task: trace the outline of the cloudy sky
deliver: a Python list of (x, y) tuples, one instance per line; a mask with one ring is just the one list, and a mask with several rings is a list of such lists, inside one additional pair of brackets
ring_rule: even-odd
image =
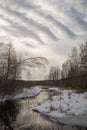
[(0, 0), (0, 40), (4, 39), (5, 40), (10, 39), (14, 44), (16, 48), (26, 54), (37, 56), (37, 55), (42, 56), (44, 56), (49, 59), (50, 63), (53, 64), (57, 64), (60, 66), (66, 60), (67, 56), (70, 52), (71, 48), (74, 46), (78, 46), (82, 41), (86, 41), (87, 37), (87, 0)]

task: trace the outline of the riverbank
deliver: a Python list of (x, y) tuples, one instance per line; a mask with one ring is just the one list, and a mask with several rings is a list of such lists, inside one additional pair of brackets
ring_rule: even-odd
[(30, 88), (31, 89), (25, 88), (19, 89), (18, 91), (13, 94), (9, 95), (10, 94), (7, 95), (3, 95), (5, 94), (0, 95), (0, 102), (3, 102), (7, 100), (12, 100), (21, 99), (28, 98), (36, 96), (43, 91), (42, 86), (37, 86)]
[[(57, 119), (57, 121), (63, 124), (67, 125), (76, 126), (87, 127), (87, 121), (86, 123), (87, 119), (87, 92), (81, 93), (76, 93), (75, 91), (71, 90), (65, 90), (55, 89), (56, 93), (58, 94), (56, 95), (50, 95), (49, 99), (45, 101), (38, 106), (33, 110), (35, 110), (42, 114), (46, 115), (54, 119)], [(54, 89), (50, 88), (52, 89), (48, 89), (51, 91), (54, 91)]]
[[(58, 88), (46, 88), (46, 90), (44, 86), (36, 86), (30, 89), (25, 88), (21, 89), (12, 95), (6, 95), (9, 97), (3, 97), (2, 96), (3, 100), (1, 100), (0, 106), (1, 118), (2, 122), (0, 122), (1, 123), (3, 123), (0, 125), (0, 129), (4, 130), (4, 126), (8, 127), (11, 126), (14, 130), (28, 130), (26, 129), (35, 130), (39, 130), (37, 129), (46, 130), (54, 130), (52, 129), (59, 130), (68, 130), (66, 129), (73, 130), (79, 130), (80, 127), (81, 129), (82, 130), (86, 130), (86, 127), (85, 124), (83, 128), (83, 126), (79, 127), (81, 125), (79, 124), (73, 124), (73, 122), (69, 123), (70, 118), (75, 116), (75, 115), (70, 114), (73, 116), (69, 117), (69, 115), (67, 115), (65, 117), (61, 116), (59, 118), (59, 114), (58, 112), (59, 108), (55, 109), (52, 106), (52, 100), (56, 99), (59, 101), (61, 101), (57, 99), (57, 96), (62, 101), (63, 99), (63, 95), (65, 98), (65, 92), (68, 94), (67, 92), (72, 92), (74, 94), (78, 94), (73, 91), (73, 92), (70, 90), (61, 90)], [(46, 102), (48, 102), (48, 100), (50, 101), (45, 107), (47, 108), (51, 104), (50, 111), (45, 111), (41, 112), (37, 110), (39, 113), (32, 111), (35, 108), (39, 106), (40, 106)], [(59, 105), (57, 103), (57, 102), (54, 102), (55, 106)], [(84, 121), (84, 117), (82, 117), (84, 124), (86, 122), (86, 119), (84, 123)], [(72, 121), (73, 118), (75, 120), (75, 123), (77, 123), (74, 117), (70, 120)], [(41, 111), (44, 110), (44, 107), (42, 107)], [(64, 112), (62, 111), (60, 112), (64, 115)], [(65, 123), (66, 117), (67, 119), (67, 121)], [(8, 125), (8, 120), (9, 122), (9, 126)], [(67, 102), (67, 98), (65, 99)], [(60, 104), (62, 107), (62, 103)], [(52, 115), (51, 116), (52, 111), (53, 113)], [(72, 127), (73, 125), (74, 127), (74, 128)], [(85, 96), (80, 96), (83, 97)], [(55, 114), (56, 112), (56, 117)], [(4, 118), (5, 120), (2, 119)], [(66, 98), (67, 96), (66, 94)], [(55, 96), (56, 98), (54, 98)], [(67, 118), (68, 116), (69, 118)], [(6, 123), (7, 121), (7, 125)]]

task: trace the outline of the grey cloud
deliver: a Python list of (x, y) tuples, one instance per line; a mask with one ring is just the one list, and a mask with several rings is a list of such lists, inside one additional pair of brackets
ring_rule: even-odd
[[(48, 21), (53, 22), (54, 26), (59, 30), (63, 33), (62, 34), (68, 37), (73, 38), (75, 35), (69, 28), (58, 21), (56, 17), (55, 19), (52, 15), (48, 14), (46, 14), (46, 11), (44, 14), (44, 10), (40, 10), (33, 4), (26, 1), (27, 2), (22, 2), (19, 0), (18, 1), (17, 3), (17, 0), (13, 3), (20, 4), (20, 6), (24, 7), (25, 9), (27, 6), (28, 10), (33, 9), (31, 10), (35, 10), (35, 12), (38, 12), (36, 13), (44, 18), (46, 18), (46, 20), (50, 20)], [(9, 8), (5, 9), (9, 12), (7, 13), (10, 13), (19, 18), (24, 22), (27, 22), (25, 23), (29, 25), (30, 23), (31, 25), (32, 26), (39, 29), (40, 31), (45, 32), (43, 33), (49, 36), (49, 37), (55, 40), (59, 40), (58, 39), (55, 35), (55, 34), (52, 33), (50, 29), (50, 26), (49, 28), (45, 26), (40, 23), (37, 22), (30, 18), (25, 17), (22, 13), (15, 11), (9, 9)]]
[(31, 45), (31, 43), (23, 41), (24, 45), (27, 47), (35, 48), (35, 46), (33, 45)]
[[(30, 8), (31, 9), (35, 10), (35, 13), (36, 11), (38, 15), (42, 16), (42, 17), (47, 19), (48, 20), (52, 21), (54, 23), (54, 27), (55, 26), (59, 29), (63, 31), (63, 33), (67, 34), (67, 36), (72, 37), (76, 35), (67, 27), (54, 18), (51, 14), (47, 14), (47, 12), (38, 8), (37, 6), (33, 4), (26, 1), (26, 6), (25, 5), (24, 3), (24, 6), (23, 5), (22, 3), (22, 7), (24, 7), (25, 7), (25, 9), (27, 5), (27, 8), (28, 6), (33, 8)], [(55, 37), (51, 34), (53, 33), (50, 33), (51, 37), (53, 37), (55, 40)], [(46, 29), (48, 34), (49, 34), (49, 33), (48, 29)], [(33, 22), (32, 19), (31, 22)], [(45, 12), (45, 13), (44, 14), (44, 12)], [(40, 25), (39, 24), (39, 26), (40, 26)], [(44, 27), (43, 28), (44, 30)], [(29, 8), (28, 8), (28, 9), (29, 9)]]
[(87, 29), (87, 22), (86, 22), (82, 19), (81, 15), (75, 8), (71, 7), (70, 10), (71, 13), (67, 13), (69, 14), (70, 17), (70, 15), (74, 17), (75, 21), (77, 21), (77, 23), (78, 23), (84, 28), (82, 29)]
[[(67, 22), (67, 26), (64, 25), (57, 20), (57, 18), (55, 18), (50, 14), (46, 14), (49, 12), (45, 12), (47, 11), (40, 9), (42, 8), (37, 8), (39, 7), (32, 2), (30, 1), (25, 0), (27, 1), (25, 2), (26, 1), (17, 0), (13, 1), (15, 0), (9, 0), (10, 2), (11, 3), (19, 6), (19, 8), (21, 7), (26, 9), (26, 7), (29, 11), (31, 9), (37, 13), (39, 15), (44, 17), (42, 18), (46, 18), (47, 20), (51, 20), (58, 29), (62, 30), (63, 33), (70, 37), (72, 37), (76, 34), (74, 34), (74, 28), (73, 30), (74, 26), (73, 26), (75, 23), (77, 31), (80, 27), (81, 29), (86, 31), (87, 30), (87, 26), (86, 22), (81, 19), (77, 17), (73, 14), (72, 15), (72, 11), (68, 12), (70, 11), (66, 12), (68, 11), (64, 8), (65, 9), (60, 9), (64, 7), (60, 7), (62, 6), (66, 3), (63, 2), (62, 4), (56, 4), (60, 11), (63, 12), (63, 13), (66, 17), (65, 22), (66, 24), (66, 21), (67, 17), (70, 21), (69, 22), (71, 27), (67, 27), (69, 26)], [(51, 38), (56, 39), (55, 35), (51, 32), (49, 28), (45, 28), (45, 26), (43, 26), (39, 23), (31, 19), (27, 18), (20, 13), (19, 15), (18, 12), (14, 11), (16, 12), (12, 12), (14, 13), (18, 16), (22, 17), (20, 18), (25, 20), (24, 21), (28, 23), (28, 21), (31, 25), (36, 27), (40, 29), (40, 31), (42, 30), (46, 33), (50, 35), (50, 37), (53, 37)], [(54, 0), (56, 1), (51, 3), (53, 4), (54, 3), (58, 3), (61, 1), (57, 0)], [(83, 3), (87, 3), (85, 0)], [(66, 2), (69, 3), (69, 2), (70, 1)], [(72, 24), (72, 26), (71, 25)]]
[(69, 37), (71, 37), (71, 38), (75, 36), (77, 34), (75, 34), (66, 26), (59, 21), (58, 22), (57, 18), (55, 19), (52, 15), (48, 14), (45, 14), (45, 15), (42, 13), (40, 13), (44, 15), (43, 16), (47, 17), (46, 18), (54, 23), (54, 26), (56, 26), (56, 28), (61, 30), (61, 32)]
[(31, 27), (34, 27), (42, 32), (46, 35), (47, 35), (51, 38), (55, 40), (58, 40), (56, 36), (51, 32), (50, 28), (47, 27), (47, 26), (40, 23), (30, 18), (27, 18), (26, 15), (25, 17), (23, 13), (12, 10), (6, 7), (5, 8), (1, 5), (0, 7), (5, 11), (7, 11), (5, 12), (9, 14), (10, 16), (10, 14), (15, 16), (13, 17), (16, 17), (21, 20), (23, 20), (21, 21), (27, 24), (27, 25), (31, 25)]
[[(46, 18), (46, 20), (50, 20), (50, 22), (53, 22), (54, 26), (55, 26), (59, 29), (62, 30), (63, 33), (69, 37), (73, 38), (72, 37), (76, 35), (66, 26), (61, 23), (57, 20), (56, 21), (57, 17), (56, 19), (50, 14), (47, 14), (45, 11), (40, 9), (35, 5), (31, 3), (27, 2), (26, 6), (25, 5), (24, 3), (24, 7), (21, 3), (22, 8), (23, 7), (27, 8), (25, 7), (27, 6), (28, 7), (28, 6), (33, 8), (30, 8), (31, 9), (35, 10), (35, 12), (38, 12), (36, 13), (44, 18)], [(53, 37), (53, 34), (47, 29), (45, 30), (45, 27), (43, 26), (44, 31), (48, 31), (47, 32), (49, 35), (50, 33), (50, 36), (54, 39), (56, 39), (54, 35)], [(34, 23), (34, 21), (30, 19), (31, 24), (33, 21)], [(40, 23), (39, 26), (41, 29)], [(44, 12), (45, 12), (45, 13), (44, 14)], [(28, 20), (29, 20), (29, 19), (28, 18)], [(38, 26), (38, 25), (37, 24), (37, 26)], [(29, 9), (29, 8), (28, 8), (28, 9)]]
[(0, 16), (1, 17), (9, 23), (10, 23), (10, 26), (7, 27), (3, 27), (3, 29), (9, 32), (15, 36), (18, 37), (31, 37), (35, 39), (35, 40), (41, 44), (45, 44), (39, 37), (37, 34), (32, 31), (28, 29), (23, 26), (19, 25), (21, 24), (14, 23), (10, 20), (9, 19), (4, 17), (1, 15)]
[[(31, 3), (30, 3), (26, 0), (27, 1), (21, 0), (9, 0), (12, 6), (13, 4), (17, 5), (18, 5), (18, 7), (22, 8), (20, 7), (24, 8), (23, 7), (27, 9), (35, 9), (35, 6)], [(38, 7), (37, 6), (37, 8), (38, 8)]]
[[(87, 1), (85, 0), (81, 1), (83, 0), (69, 1), (71, 0), (63, 0), (63, 2), (60, 1), (62, 0), (51, 0), (50, 4), (54, 6), (56, 6), (58, 14), (59, 13), (61, 12), (63, 16), (59, 17), (62, 19), (66, 26), (68, 26), (68, 30), (69, 28), (73, 33), (77, 33), (78, 36), (78, 32), (83, 31), (83, 32), (87, 32), (87, 24), (81, 17), (81, 16), (76, 15), (78, 12), (78, 15), (81, 10), (80, 8), (82, 7), (82, 8), (86, 9), (86, 6), (84, 5), (87, 5)], [(74, 13), (72, 7), (74, 7), (75, 8)], [(76, 8), (77, 6), (75, 5), (78, 5), (78, 8)], [(85, 12), (84, 13), (85, 15)]]
[(77, 32), (82, 31), (86, 31), (87, 33), (87, 24), (84, 20), (79, 17), (77, 17), (75, 13), (77, 13), (76, 10), (73, 14), (72, 8), (67, 9), (59, 7), (58, 6), (58, 11), (60, 11), (65, 15), (63, 16), (64, 18), (63, 17), (65, 24), (67, 24), (72, 31), (75, 32), (76, 31)]
[[(76, 43), (77, 42), (75, 38), (79, 39), (80, 42), (80, 40), (86, 38), (87, 34), (87, 23), (85, 19), (84, 21), (84, 17), (87, 17), (86, 9), (87, 1), (87, 0), (63, 0), (61, 3), (61, 0), (14, 0), (0, 0), (1, 9), (0, 10), (0, 16), (1, 20), (5, 20), (9, 24), (5, 26), (3, 26), (2, 27), (3, 23), (0, 28), (6, 32), (9, 33), (10, 36), (14, 36), (16, 40), (21, 39), (21, 45), (24, 45), (27, 51), (28, 49), (33, 50), (34, 53), (36, 53), (35, 49), (37, 49), (37, 52), (43, 53), (43, 55), (46, 55), (50, 58), (51, 53), (55, 61), (54, 55), (59, 56), (60, 54), (62, 59), (63, 57), (61, 56), (67, 55), (69, 51)], [(84, 35), (84, 38), (82, 39), (82, 38)], [(48, 52), (52, 49), (52, 51)], [(46, 44), (45, 46), (42, 45)], [(45, 1), (45, 5), (44, 2)], [(40, 5), (39, 3), (40, 1)], [(32, 44), (31, 42), (32, 40)]]

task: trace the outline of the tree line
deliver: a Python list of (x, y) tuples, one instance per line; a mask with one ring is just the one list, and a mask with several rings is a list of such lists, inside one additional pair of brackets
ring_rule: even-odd
[(30, 71), (29, 71), (31, 67), (41, 67), (43, 66), (48, 62), (46, 58), (42, 57), (31, 57), (23, 58), (22, 54), (20, 57), (20, 53), (18, 56), (18, 54), (14, 47), (12, 43), (11, 42), (7, 44), (1, 43), (0, 44), (0, 89), (9, 87), (10, 85), (13, 86), (15, 82), (13, 81), (16, 81), (19, 77), (21, 74), (23, 70), (27, 68), (27, 73), (28, 71), (30, 75)]
[[(62, 68), (60, 69), (61, 68), (57, 65), (58, 66), (51, 66), (50, 69), (48, 76), (47, 75), (48, 79), (46, 81), (48, 85), (49, 85), (51, 81), (52, 85), (58, 85), (69, 88), (83, 89), (87, 89), (87, 42), (86, 42), (77, 47), (73, 47), (70, 55), (66, 61), (62, 64)], [(47, 59), (43, 57), (31, 57), (23, 58), (23, 56), (18, 55), (17, 52), (13, 46), (12, 43), (4, 44), (5, 43), (0, 43), (0, 90), (5, 87), (6, 88), (8, 88), (10, 86), (14, 86), (16, 82), (15, 82), (19, 77), (21, 74), (23, 70), (27, 68), (28, 77), (29, 75), (30, 77), (30, 68), (35, 67), (41, 67), (48, 63)]]
[(62, 65), (62, 69), (61, 70), (58, 66), (54, 67), (52, 66), (50, 69), (48, 77), (49, 80), (53, 80), (55, 82), (57, 80), (61, 81), (59, 83), (59, 85), (70, 88), (85, 89), (87, 89), (87, 42), (86, 42), (82, 44), (78, 47), (73, 47), (70, 55), (68, 58), (69, 59), (65, 61)]

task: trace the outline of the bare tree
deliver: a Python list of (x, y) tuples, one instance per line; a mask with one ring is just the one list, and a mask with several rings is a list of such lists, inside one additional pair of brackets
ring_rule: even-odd
[(80, 47), (80, 66), (81, 72), (82, 70), (85, 74), (87, 71), (87, 43), (86, 41), (84, 45), (83, 43)]
[(14, 49), (12, 44), (11, 43), (7, 44), (2, 43), (4, 44), (3, 45), (1, 44), (0, 48), (1, 46), (0, 50), (1, 48), (0, 59), (0, 71), (1, 69), (0, 75), (2, 80), (4, 80), (4, 84), (5, 82), (7, 86), (8, 79), (15, 79), (16, 78), (16, 74), (18, 65), (17, 61), (18, 63), (17, 59), (18, 61), (17, 57), (15, 49)]
[(62, 84), (67, 87), (77, 88), (81, 90), (85, 88), (87, 88), (87, 42), (84, 43), (86, 44), (82, 44), (78, 49), (76, 47), (72, 48), (72, 51), (70, 57), (69, 55), (69, 60), (66, 61), (62, 66), (62, 79), (65, 79), (63, 80), (62, 80)]
[(59, 66), (53, 67), (52, 65), (49, 72), (49, 80), (54, 80), (52, 81), (57, 80), (59, 80), (60, 76), (60, 70)]
[(8, 80), (12, 80), (13, 79), (15, 80), (22, 71), (24, 68), (28, 67), (28, 69), (32, 68), (33, 67), (45, 67), (45, 64), (48, 63), (47, 59), (43, 57), (29, 57), (25, 59), (19, 58), (19, 57), (16, 52), (16, 51), (13, 46), (12, 43), (6, 44), (2, 43), (4, 44), (0, 44), (0, 51), (1, 49), (0, 54), (0, 76), (3, 81), (4, 79), (4, 84), (5, 82), (7, 86)]
[(68, 60), (62, 65), (61, 78), (63, 79), (68, 78), (69, 73), (71, 66), (71, 62), (72, 61)]
[(73, 47), (72, 50), (70, 57), (69, 56), (70, 62), (70, 68), (68, 76), (70, 77), (75, 76), (79, 74), (79, 65), (80, 61), (79, 56), (79, 50), (75, 47)]

